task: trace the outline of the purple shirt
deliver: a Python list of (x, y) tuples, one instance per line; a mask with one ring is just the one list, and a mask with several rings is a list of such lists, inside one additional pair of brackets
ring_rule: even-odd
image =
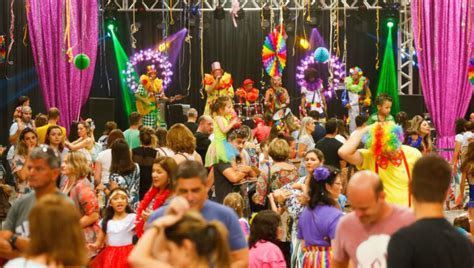
[(325, 205), (319, 205), (313, 209), (306, 207), (300, 216), (298, 224), (298, 239), (304, 239), (305, 246), (330, 246), (330, 240), (335, 239), (336, 227), (343, 214), (341, 210), (333, 206)]

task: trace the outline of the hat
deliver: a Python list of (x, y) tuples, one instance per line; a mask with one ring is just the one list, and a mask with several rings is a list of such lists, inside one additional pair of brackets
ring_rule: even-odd
[(155, 73), (156, 74), (157, 72), (154, 65), (150, 65), (148, 66), (147, 67), (147, 74)]
[(217, 62), (213, 62), (211, 65), (212, 72), (213, 71), (218, 70), (222, 70), (220, 62), (216, 61)]
[(245, 86), (246, 85), (253, 85), (254, 83), (255, 82), (250, 79), (247, 79), (243, 81), (243, 85)]
[(354, 67), (349, 70), (351, 71), (349, 71), (351, 75), (355, 73), (359, 73), (358, 74), (360, 77), (363, 73), (362, 69), (357, 66)]

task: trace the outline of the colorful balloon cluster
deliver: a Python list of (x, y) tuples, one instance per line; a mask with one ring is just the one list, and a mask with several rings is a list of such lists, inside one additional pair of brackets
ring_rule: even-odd
[(471, 85), (474, 85), (474, 56), (470, 61), (470, 65), (468, 69), (468, 77), (470, 81)]
[(262, 57), (263, 65), (267, 73), (271, 77), (278, 76), (282, 76), (283, 69), (285, 68), (287, 56), (286, 51), (286, 42), (281, 31), (275, 29), (269, 34), (265, 38), (262, 50)]

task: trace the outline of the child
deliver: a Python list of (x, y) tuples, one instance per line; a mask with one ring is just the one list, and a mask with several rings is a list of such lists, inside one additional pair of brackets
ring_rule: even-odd
[(98, 234), (96, 242), (87, 246), (91, 250), (97, 250), (103, 247), (105, 239), (107, 237), (107, 242), (104, 250), (100, 252), (96, 258), (91, 263), (90, 267), (129, 267), (127, 261), (128, 256), (133, 248), (132, 240), (135, 233), (135, 226), (134, 224), (136, 216), (132, 211), (128, 203), (128, 195), (123, 188), (116, 188), (111, 191), (109, 198), (109, 206), (107, 207), (104, 219), (100, 223), (101, 229)]
[(236, 213), (239, 218), (239, 222), (242, 230), (245, 236), (248, 237), (249, 235), (250, 230), (250, 226), (247, 220), (243, 217), (244, 203), (243, 197), (238, 193), (230, 193), (224, 198), (223, 203), (224, 205), (229, 207), (233, 209)]
[(258, 213), (253, 219), (250, 231), (249, 244), (249, 268), (271, 267), (276, 268), (287, 268), (286, 263), (282, 252), (277, 245), (281, 231), (279, 227), (280, 225), (280, 217), (276, 212), (269, 210), (265, 210)]
[(462, 179), (461, 183), (460, 192), (461, 200), (464, 200), (465, 182), (467, 182), (469, 186), (469, 200), (466, 206), (468, 210), (468, 214), (471, 221), (470, 226), (470, 230), (474, 230), (474, 222), (472, 221), (474, 218), (474, 142), (470, 142), (468, 146), (467, 151), (464, 156), (464, 158), (460, 168), (462, 172)]
[(238, 153), (234, 147), (227, 142), (227, 134), (235, 125), (239, 123), (239, 118), (233, 118), (229, 121), (228, 117), (232, 114), (233, 110), (232, 103), (230, 98), (226, 96), (219, 96), (216, 100), (211, 107), (214, 117), (214, 139), (210, 145), (207, 152), (205, 162), (205, 167), (210, 167), (221, 162), (228, 163), (232, 163)]
[(366, 125), (370, 125), (376, 122), (381, 122), (394, 121), (393, 117), (390, 113), (392, 105), (392, 98), (388, 95), (384, 93), (383, 93), (376, 97), (377, 113), (371, 115), (368, 119)]

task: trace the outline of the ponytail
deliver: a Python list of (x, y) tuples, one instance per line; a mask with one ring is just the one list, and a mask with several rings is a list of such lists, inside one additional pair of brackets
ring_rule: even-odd
[(223, 224), (215, 220), (210, 222), (206, 228), (209, 241), (205, 244), (213, 245), (213, 252), (209, 252), (209, 256), (212, 256), (211, 262), (214, 267), (222, 267), (226, 268), (230, 267), (230, 262), (229, 247), (227, 239), (228, 231)]

